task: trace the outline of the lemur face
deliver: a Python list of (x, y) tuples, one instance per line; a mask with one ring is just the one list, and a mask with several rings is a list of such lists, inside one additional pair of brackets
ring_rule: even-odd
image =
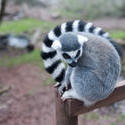
[(82, 46), (81, 48), (74, 51), (65, 52), (63, 51), (61, 52), (61, 56), (64, 61), (69, 65), (72, 67), (75, 67), (77, 64), (79, 58), (81, 57), (82, 53)]
[(59, 40), (55, 40), (52, 45), (52, 48), (56, 50), (61, 59), (67, 63), (69, 65), (73, 67), (75, 67), (77, 64), (79, 58), (81, 57), (82, 53), (83, 45), (88, 39), (85, 37), (81, 35), (75, 35), (72, 33), (66, 33), (68, 34), (64, 34), (62, 37), (61, 36)]

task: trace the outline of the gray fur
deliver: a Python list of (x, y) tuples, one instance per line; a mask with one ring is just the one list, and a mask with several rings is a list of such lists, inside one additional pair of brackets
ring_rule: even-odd
[[(63, 88), (66, 87), (69, 82), (67, 82), (69, 79), (72, 87), (72, 88), (78, 95), (86, 105), (92, 104), (96, 102), (105, 98), (111, 94), (115, 87), (117, 81), (120, 74), (121, 69), (121, 65), (119, 56), (116, 50), (115, 49), (109, 41), (101, 37), (86, 33), (81, 33), (81, 35), (87, 36), (88, 40), (83, 46), (82, 49), (82, 54), (78, 59), (76, 67), (68, 67), (67, 72), (65, 76), (65, 82), (60, 86), (59, 91), (62, 91)], [(75, 38), (70, 35), (70, 33), (68, 37), (71, 39), (66, 39), (69, 42), (62, 42), (60, 43), (65, 43), (65, 47), (67, 43), (67, 46), (69, 47), (69, 43), (70, 45), (70, 48), (74, 47), (74, 50), (78, 48), (80, 48), (73, 45), (71, 41), (71, 45), (69, 41)], [(65, 35), (64, 34), (61, 38), (61, 41), (65, 40)], [(76, 42), (76, 38), (77, 38), (76, 36), (75, 40)], [(65, 49), (63, 49), (63, 53), (64, 51)], [(67, 48), (66, 51), (68, 51), (67, 49), (69, 49)]]
[(66, 33), (62, 35), (61, 34), (60, 41), (62, 45), (62, 51), (72, 51), (80, 48), (80, 44), (77, 42), (77, 38), (75, 34), (71, 32), (67, 33)]

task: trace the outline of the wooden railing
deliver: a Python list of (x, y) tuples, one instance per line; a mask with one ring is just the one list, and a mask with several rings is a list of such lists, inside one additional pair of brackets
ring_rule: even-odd
[(64, 102), (61, 99), (57, 91), (58, 90), (55, 90), (55, 94), (56, 98), (55, 96), (56, 106), (56, 125), (78, 125), (78, 115), (80, 115), (80, 114), (89, 112), (97, 108), (98, 108), (109, 105), (118, 101), (125, 99), (125, 81), (121, 81), (123, 82), (118, 83), (115, 89), (111, 95), (107, 98), (103, 100), (98, 102), (94, 105), (90, 107), (86, 107), (82, 104), (84, 103), (77, 100), (71, 99), (69, 99)]

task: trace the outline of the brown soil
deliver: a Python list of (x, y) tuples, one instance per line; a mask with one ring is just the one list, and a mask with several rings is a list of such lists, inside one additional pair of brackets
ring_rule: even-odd
[(104, 29), (116, 29), (125, 30), (125, 18), (101, 18), (103, 19), (98, 19), (92, 22), (97, 26), (99, 26), (103, 28)]
[(8, 47), (4, 49), (0, 49), (0, 62), (3, 58), (4, 60), (4, 57), (12, 57), (19, 56), (23, 55), (28, 52), (26, 49), (21, 49), (17, 48), (19, 49), (15, 48)]
[(43, 86), (42, 84), (43, 80), (47, 78), (46, 74), (41, 72), (41, 71), (38, 67), (32, 66), (27, 64), (22, 66), (16, 67), (12, 69), (2, 68), (0, 70), (0, 83), (2, 87), (3, 87), (11, 86), (11, 89), (6, 93), (1, 95), (0, 98), (0, 125), (55, 125), (54, 120), (55, 122), (54, 113), (55, 109), (54, 108), (54, 94), (52, 85), (47, 86)]
[[(45, 79), (46, 79), (50, 76), (44, 72), (42, 72), (40, 68), (36, 66), (34, 66), (30, 64), (26, 64), (24, 65), (12, 68), (0, 68), (0, 93), (3, 88), (10, 88), (6, 92), (1, 94), (0, 97), (0, 125), (55, 125), (55, 112), (54, 89), (52, 84), (46, 85), (43, 84)], [(84, 118), (82, 114), (79, 118), (79, 125), (85, 124), (88, 125), (96, 124), (97, 125), (108, 125), (114, 121), (116, 121), (116, 117), (120, 115), (117, 113), (111, 114), (112, 112), (111, 108), (102, 108), (102, 110), (98, 112), (98, 110), (93, 112), (97, 113), (94, 115), (90, 113), (86, 114)], [(123, 118), (122, 121), (118, 121), (118, 125), (124, 125), (125, 121)]]

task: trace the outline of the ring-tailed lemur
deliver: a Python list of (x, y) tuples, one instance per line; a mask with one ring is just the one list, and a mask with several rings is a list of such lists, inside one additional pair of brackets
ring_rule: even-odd
[[(61, 86), (59, 88), (59, 92), (61, 93), (63, 92), (63, 88), (67, 86), (69, 82), (68, 81), (70, 80), (72, 88), (71, 90), (67, 91), (63, 94), (62, 98), (65, 99), (70, 97), (79, 99), (85, 102), (86, 105), (92, 104), (92, 103), (102, 99), (108, 96), (113, 90), (120, 72), (120, 60), (118, 55), (115, 49), (116, 48), (120, 56), (120, 52), (116, 45), (108, 35), (108, 33), (103, 32), (101, 28), (93, 26), (93, 24), (91, 23), (86, 23), (82, 21), (78, 20), (75, 21), (69, 22), (68, 22), (56, 27), (55, 29), (50, 31), (45, 38), (43, 43), (41, 55), (43, 59), (45, 67), (48, 72), (53, 75), (53, 76), (56, 81), (61, 83)], [(69, 65), (65, 74), (65, 66), (61, 61), (62, 59), (68, 63)], [(112, 45), (113, 43), (114, 47)], [(88, 90), (91, 89), (91, 91)], [(71, 68), (74, 67), (76, 68)]]
[(23, 49), (25, 49), (29, 52), (33, 51), (34, 49), (34, 44), (31, 43), (29, 39), (25, 36), (22, 35), (16, 36), (9, 34), (11, 35), (5, 34), (7, 35), (0, 35), (0, 49), (7, 49), (8, 46), (11, 47)]

